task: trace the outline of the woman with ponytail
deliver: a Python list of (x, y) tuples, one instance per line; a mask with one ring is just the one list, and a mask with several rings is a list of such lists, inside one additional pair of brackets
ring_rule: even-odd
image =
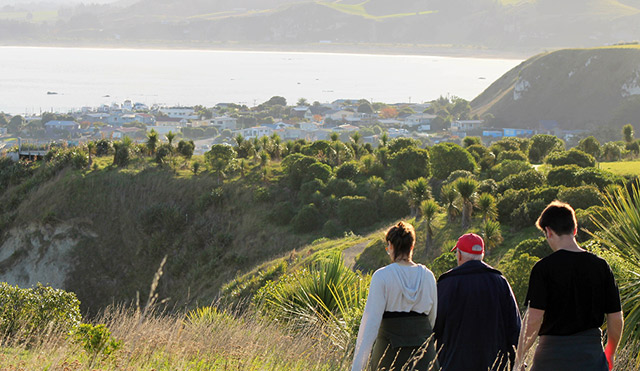
[(375, 370), (401, 370), (405, 364), (411, 365), (413, 370), (438, 370), (432, 332), (436, 317), (437, 302), (436, 281), (432, 272), (423, 265), (414, 263), (412, 258), (415, 241), (415, 229), (409, 224), (401, 221), (386, 232), (386, 249), (392, 263), (376, 271), (372, 277), (367, 300), (359, 330), (352, 367), (352, 371)]

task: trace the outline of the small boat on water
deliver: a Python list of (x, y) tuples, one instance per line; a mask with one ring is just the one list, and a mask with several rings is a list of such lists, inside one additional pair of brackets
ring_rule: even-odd
[(47, 95), (57, 95), (58, 93), (54, 91), (47, 91)]

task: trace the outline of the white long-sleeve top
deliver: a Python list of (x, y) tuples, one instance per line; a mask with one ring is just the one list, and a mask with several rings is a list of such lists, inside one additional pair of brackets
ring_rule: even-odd
[(427, 314), (432, 328), (434, 327), (437, 311), (437, 300), (436, 281), (434, 275), (428, 268), (421, 264), (403, 265), (393, 263), (375, 271), (372, 277), (367, 300), (360, 325), (352, 366), (352, 371), (361, 371), (365, 369), (385, 311), (398, 312), (414, 312)]

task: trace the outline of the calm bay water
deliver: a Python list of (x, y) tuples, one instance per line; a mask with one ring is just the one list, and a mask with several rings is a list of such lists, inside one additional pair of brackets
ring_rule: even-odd
[(509, 59), (456, 58), (432, 56), (401, 56), (313, 53), (170, 50), (92, 49), (86, 48), (5, 47), (0, 47), (0, 111), (13, 114), (38, 113), (42, 111), (64, 112), (84, 106), (96, 107), (102, 104), (121, 103), (126, 99), (147, 104), (188, 105), (202, 104), (209, 107), (223, 101), (251, 105), (262, 103), (275, 95), (284, 96), (291, 105), (303, 96), (309, 101), (329, 102), (338, 99), (367, 99), (384, 102), (425, 102), (447, 94), (471, 100), (498, 78), (521, 61)]

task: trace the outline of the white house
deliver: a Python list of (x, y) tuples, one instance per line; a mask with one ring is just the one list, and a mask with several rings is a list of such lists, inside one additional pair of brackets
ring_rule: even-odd
[(387, 133), (390, 138), (404, 137), (408, 137), (411, 135), (410, 134), (406, 129), (390, 128), (389, 128), (387, 132)]
[(462, 131), (473, 130), (482, 128), (484, 121), (482, 120), (459, 120), (457, 121), (453, 121), (451, 124), (451, 131)]
[(405, 124), (408, 126), (413, 127), (421, 125), (430, 125), (433, 119), (434, 119), (438, 116), (431, 114), (422, 113), (418, 114), (413, 114), (405, 118)]
[(192, 119), (199, 119), (199, 116), (195, 112), (193, 107), (164, 107), (159, 109), (161, 110), (159, 111), (171, 118)]
[(216, 117), (211, 119), (210, 121), (211, 125), (218, 127), (220, 131), (225, 130), (223, 129), (236, 130), (237, 128), (237, 119), (231, 117), (225, 116), (219, 116), (221, 117)]
[(46, 130), (49, 132), (60, 130), (75, 131), (80, 129), (80, 124), (74, 121), (65, 121), (53, 120), (48, 122), (44, 125)]
[(244, 137), (248, 139), (256, 138), (260, 138), (264, 136), (270, 136), (273, 134), (274, 130), (268, 127), (264, 126), (255, 126), (253, 127), (239, 130), (239, 133)]
[(306, 131), (313, 131), (318, 129), (319, 128), (319, 124), (315, 122), (300, 122), (300, 129)]
[(330, 118), (333, 120), (340, 121), (345, 120), (349, 117), (351, 117), (355, 115), (355, 113), (350, 111), (342, 110), (338, 110), (336, 111), (330, 111), (325, 114), (325, 120), (326, 118)]
[(133, 109), (133, 105), (131, 101), (132, 100), (125, 100), (122, 106), (122, 109), (126, 111), (132, 111)]

